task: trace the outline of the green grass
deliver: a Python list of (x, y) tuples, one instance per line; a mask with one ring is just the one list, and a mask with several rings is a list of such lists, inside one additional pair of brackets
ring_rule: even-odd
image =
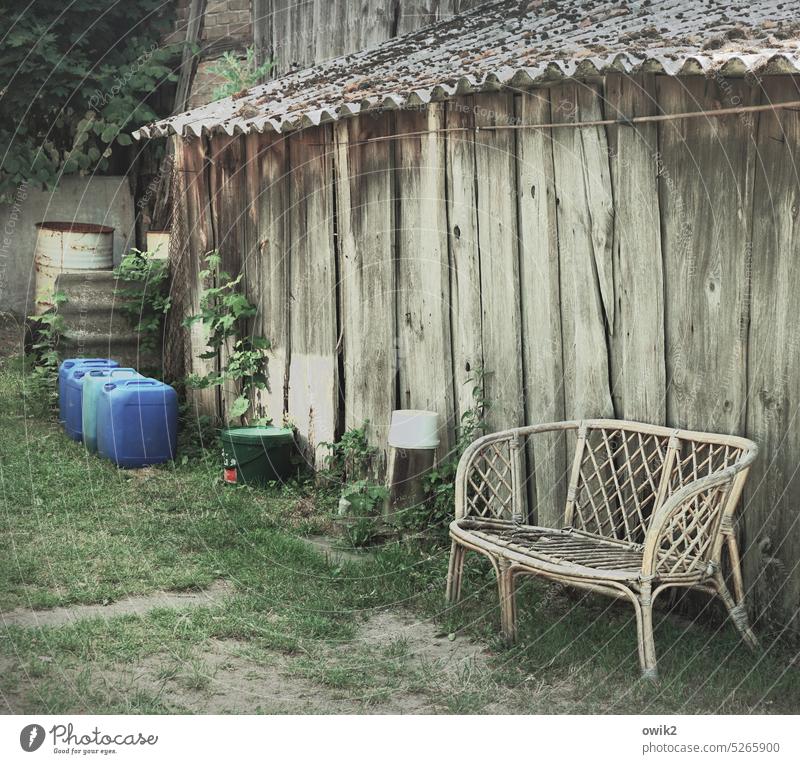
[[(425, 698), (429, 708), (458, 714), (484, 711), (537, 713), (796, 712), (800, 709), (800, 679), (789, 648), (772, 644), (762, 656), (751, 656), (716, 611), (697, 625), (662, 615), (655, 634), (662, 682), (656, 689), (639, 681), (632, 610), (600, 597), (573, 593), (533, 580), (524, 583), (519, 594), (520, 642), (508, 650), (497, 639), (497, 595), (491, 570), (475, 556), (468, 557), (463, 604), (447, 609), (442, 598), (449, 549), (435, 545), (385, 544), (362, 562), (328, 562), (299, 538), (329, 525), (331, 497), (317, 495), (310, 484), (259, 491), (223, 485), (215, 453), (143, 472), (120, 471), (68, 440), (56, 423), (24, 408), (19, 364), (0, 361), (0, 586), (0, 611), (107, 602), (160, 589), (179, 590), (202, 588), (221, 578), (231, 583), (232, 595), (211, 606), (155, 609), (142, 616), (84, 620), (66, 626), (31, 629), (0, 625), (0, 669), (0, 697), (12, 698), (16, 709), (33, 712), (160, 713), (175, 710), (171, 687), (186, 693), (209, 694), (220, 671), (206, 660), (211, 640), (227, 641), (256, 666), (280, 661), (286, 673), (359, 703), (368, 712), (400, 694)], [(435, 621), (439, 634), (463, 633), (488, 645), (489, 660), (448, 670), (415, 656), (414, 646), (401, 636), (377, 645), (356, 640), (362, 624), (377, 609), (389, 606)], [(119, 686), (99, 680), (105, 673), (146, 660), (154, 661), (153, 687)]]

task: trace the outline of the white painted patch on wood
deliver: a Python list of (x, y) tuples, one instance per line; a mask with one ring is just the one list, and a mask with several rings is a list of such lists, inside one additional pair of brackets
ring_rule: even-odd
[(297, 428), (298, 442), (311, 467), (320, 466), (327, 450), (319, 444), (334, 441), (338, 406), (336, 288), (336, 272), (333, 229), (332, 131), (328, 128), (315, 134), (301, 133), (289, 139), (292, 164), (290, 199), (290, 313), (291, 359), (289, 369), (288, 411), (290, 422)]

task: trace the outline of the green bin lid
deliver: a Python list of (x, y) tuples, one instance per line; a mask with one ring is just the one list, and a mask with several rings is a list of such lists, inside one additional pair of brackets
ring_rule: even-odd
[(221, 438), (233, 443), (246, 444), (261, 444), (272, 446), (287, 444), (293, 442), (294, 438), (292, 430), (287, 428), (280, 428), (272, 426), (253, 426), (249, 427), (239, 427), (223, 429), (221, 433)]

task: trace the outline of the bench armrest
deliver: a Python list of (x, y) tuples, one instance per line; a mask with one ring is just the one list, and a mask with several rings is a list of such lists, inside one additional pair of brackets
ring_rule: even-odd
[(731, 514), (739, 493), (733, 490), (738, 475), (741, 480), (746, 476), (746, 465), (740, 464), (720, 470), (691, 482), (677, 491), (657, 509), (650, 522), (644, 541), (642, 572), (644, 578), (679, 578), (700, 573), (710, 575), (718, 565), (725, 521)]
[(521, 523), (526, 514), (524, 452), (525, 438), (541, 433), (578, 429), (579, 421), (564, 421), (514, 428), (482, 436), (473, 442), (464, 452), (459, 461), (455, 484), (455, 516), (457, 520), (471, 515), (493, 519), (512, 519)]

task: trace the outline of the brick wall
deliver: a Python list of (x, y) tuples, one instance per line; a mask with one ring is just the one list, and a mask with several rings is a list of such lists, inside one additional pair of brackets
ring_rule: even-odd
[[(210, 72), (216, 60), (227, 50), (243, 57), (245, 49), (252, 44), (253, 36), (252, 31), (251, 0), (207, 0), (200, 40), (201, 50), (189, 98), (189, 109), (204, 104), (212, 100), (214, 90), (223, 80)], [(191, 0), (175, 0), (175, 29), (164, 39), (167, 43), (182, 42), (185, 38)]]
[(210, 41), (229, 38), (252, 42), (251, 0), (208, 0), (204, 22), (203, 40)]

